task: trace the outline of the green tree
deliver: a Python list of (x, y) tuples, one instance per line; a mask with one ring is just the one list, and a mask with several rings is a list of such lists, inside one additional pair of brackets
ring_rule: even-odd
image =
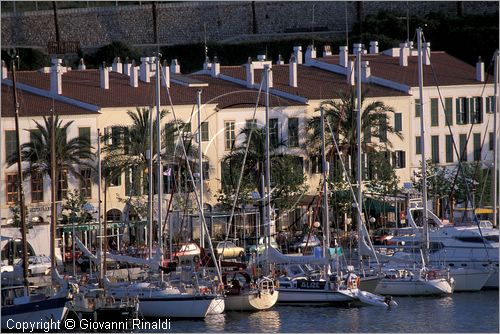
[[(87, 138), (77, 137), (67, 140), (66, 135), (74, 121), (65, 123), (56, 116), (53, 122), (52, 117), (44, 117), (44, 122), (42, 123), (35, 121), (36, 129), (25, 130), (30, 132), (30, 141), (21, 145), (21, 160), (30, 164), (23, 171), (23, 177), (28, 178), (34, 173), (39, 173), (50, 178), (52, 168), (56, 168), (56, 172), (66, 171), (70, 174), (78, 178), (82, 178), (81, 171), (84, 168), (94, 168), (95, 155), (91, 150), (93, 148)], [(51, 142), (53, 125), (55, 128), (56, 166), (52, 166), (51, 161)], [(7, 157), (7, 165), (11, 166), (17, 163), (17, 152), (14, 152)]]

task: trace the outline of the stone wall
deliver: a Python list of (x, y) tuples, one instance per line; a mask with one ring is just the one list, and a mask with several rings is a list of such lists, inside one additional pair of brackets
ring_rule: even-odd
[[(441, 11), (457, 14), (457, 2), (395, 2), (391, 1), (375, 2), (368, 1), (360, 3), (354, 1), (284, 2), (263, 2), (255, 1), (255, 28), (258, 34), (278, 34), (311, 29), (314, 16), (314, 27), (341, 33), (345, 30), (346, 18), (350, 29), (357, 18), (359, 11), (365, 15), (374, 14), (380, 11), (398, 11), (405, 15), (408, 6), (410, 15), (423, 14), (433, 11)], [(159, 39), (161, 45), (170, 45), (203, 42), (205, 34), (208, 42), (220, 42), (229, 41), (243, 35), (252, 35), (254, 30), (252, 11), (252, 2), (196, 2), (162, 3), (157, 4)], [(61, 9), (57, 11), (62, 41), (79, 41), (82, 47), (95, 47), (107, 44), (113, 41), (123, 41), (131, 45), (142, 45), (154, 43), (152, 5), (136, 5), (102, 8)], [(53, 11), (31, 11), (33, 12), (3, 13), (1, 19), (1, 34), (2, 46), (24, 46), (46, 48), (48, 41), (55, 41), (55, 33)], [(498, 11), (498, 1), (472, 2), (463, 2), (463, 12), (479, 14)]]

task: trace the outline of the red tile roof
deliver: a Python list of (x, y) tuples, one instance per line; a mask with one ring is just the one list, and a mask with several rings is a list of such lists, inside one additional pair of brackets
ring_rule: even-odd
[[(424, 65), (423, 74), (423, 80), (424, 86), (434, 86), (439, 85), (441, 86), (485, 84), (475, 80), (476, 68), (442, 51), (435, 51), (431, 53), (431, 65)], [(362, 56), (362, 61), (369, 61), (371, 72), (372, 75), (414, 87), (418, 86), (418, 56), (408, 56), (408, 67), (399, 66), (399, 56), (393, 57), (381, 54), (368, 54)], [(331, 64), (339, 64), (339, 55), (334, 55), (316, 59), (320, 61)], [(493, 79), (490, 75), (487, 83), (493, 83)]]
[[(348, 84), (345, 76), (324, 70), (303, 65), (297, 65), (298, 74), (297, 87), (291, 87), (289, 84), (289, 65), (272, 65), (273, 81), (273, 88), (288, 93), (304, 97), (311, 100), (338, 98), (352, 87)], [(401, 96), (408, 95), (403, 92), (377, 85), (371, 84), (365, 84), (363, 90), (365, 95), (371, 97), (396, 96)], [(234, 67), (227, 67), (221, 67), (221, 73), (241, 80), (246, 80), (246, 70), (244, 66)], [(256, 84), (260, 84), (263, 70), (254, 70), (254, 80)]]
[[(129, 77), (115, 72), (109, 73), (109, 90), (100, 88), (100, 77), (99, 70), (87, 70), (83, 71), (73, 70), (62, 75), (62, 95), (80, 101), (95, 105), (102, 108), (111, 107), (132, 107), (150, 105), (155, 105), (155, 81), (154, 76), (149, 84), (139, 81), (138, 87), (134, 88), (129, 85)], [(204, 75), (189, 75), (193, 78), (208, 83), (208, 87), (202, 87), (202, 102), (213, 100), (217, 103), (219, 108), (234, 106), (255, 105), (257, 96), (256, 92), (236, 84)], [(184, 86), (171, 82), (170, 93), (174, 105), (190, 105), (196, 103), (196, 93), (201, 88)], [(41, 73), (36, 71), (18, 72), (17, 77), (19, 82), (42, 89), (50, 90), (50, 74)], [(271, 101), (274, 105), (302, 105), (300, 103), (274, 96)], [(162, 86), (161, 95), (161, 105), (169, 105), (167, 91)], [(259, 103), (264, 104), (263, 97)], [(232, 92), (234, 94), (226, 94)]]
[[(24, 91), (18, 89), (19, 116), (24, 117), (47, 116), (51, 115), (51, 109), (54, 107), (55, 112), (59, 115), (75, 115), (98, 114), (98, 112), (85, 109), (62, 102), (58, 101), (54, 101), (50, 98), (40, 96)], [(2, 108), (1, 117), (14, 117), (15, 115), (13, 91), (12, 87), (6, 85), (2, 85), (1, 90), (1, 110)]]

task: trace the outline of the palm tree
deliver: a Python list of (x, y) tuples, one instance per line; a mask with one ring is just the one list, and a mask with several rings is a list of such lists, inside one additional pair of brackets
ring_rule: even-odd
[[(241, 181), (238, 203), (241, 204), (251, 197), (251, 193), (257, 190), (262, 194), (261, 183), (261, 179), (264, 174), (266, 155), (265, 144), (266, 140), (265, 132), (265, 128), (249, 124), (238, 135), (244, 137), (243, 143), (233, 148), (222, 160), (224, 167), (222, 173), (222, 194), (219, 200), (228, 204), (236, 191), (240, 173), (242, 167), (244, 177)], [(292, 199), (305, 193), (305, 178), (302, 167), (297, 162), (297, 157), (282, 152), (286, 145), (284, 141), (273, 142), (272, 139), (270, 143), (271, 174), (271, 185), (273, 188), (272, 199), (275, 206), (283, 208), (292, 203)], [(246, 161), (242, 166), (247, 144), (249, 146)], [(247, 142), (250, 137), (250, 143)]]
[[(93, 148), (87, 138), (77, 137), (67, 140), (66, 136), (73, 121), (64, 124), (56, 115), (53, 123), (52, 117), (44, 117), (44, 124), (34, 121), (37, 129), (31, 130), (25, 130), (30, 132), (30, 142), (22, 144), (20, 148), (21, 152), (21, 160), (30, 164), (23, 172), (23, 176), (27, 178), (39, 173), (50, 178), (52, 168), (55, 168), (57, 172), (66, 171), (76, 177), (82, 179), (81, 171), (87, 168), (94, 169), (93, 164), (95, 157), (91, 150)], [(51, 165), (51, 149), (52, 130), (54, 123), (55, 125), (56, 167)], [(7, 165), (11, 166), (17, 163), (17, 150), (7, 157)]]

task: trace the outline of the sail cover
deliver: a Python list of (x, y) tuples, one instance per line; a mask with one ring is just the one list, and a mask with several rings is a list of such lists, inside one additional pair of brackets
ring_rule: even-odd
[(272, 247), (268, 247), (266, 255), (267, 261), (271, 263), (280, 264), (308, 264), (325, 265), (329, 263), (329, 259), (324, 257), (306, 256), (295, 256), (287, 255), (283, 254), (276, 249)]

